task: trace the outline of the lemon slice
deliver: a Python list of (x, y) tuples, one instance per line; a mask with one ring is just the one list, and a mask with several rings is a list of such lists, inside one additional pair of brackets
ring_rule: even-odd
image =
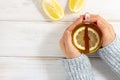
[(85, 50), (85, 43), (84, 39), (85, 27), (81, 27), (83, 28), (80, 28), (74, 32), (73, 39), (74, 43), (76, 46), (78, 48), (82, 50)]
[(48, 17), (54, 20), (61, 20), (64, 16), (64, 12), (62, 8), (58, 3), (56, 0), (42, 0), (42, 7), (44, 11)]
[(79, 12), (83, 5), (84, 1), (85, 0), (69, 0), (69, 9), (73, 12)]
[[(88, 34), (87, 34), (89, 38), (88, 41), (89, 43), (84, 42), (86, 41), (85, 38), (85, 31), (86, 25), (81, 25), (83, 26), (78, 27), (74, 30), (72, 35), (73, 43), (77, 49), (78, 48), (81, 52), (86, 53), (91, 53), (95, 52), (99, 47), (100, 49), (101, 43), (101, 34), (100, 30), (95, 27), (91, 27), (94, 25), (91, 26), (87, 25), (88, 27)], [(85, 44), (89, 44), (89, 51), (86, 51), (86, 47)]]

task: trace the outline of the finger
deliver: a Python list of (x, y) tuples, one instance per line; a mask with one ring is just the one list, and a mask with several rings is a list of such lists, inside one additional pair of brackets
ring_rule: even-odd
[(80, 18), (79, 18), (72, 24), (66, 29), (71, 32), (72, 32), (75, 27), (79, 24), (82, 23), (82, 22), (84, 18), (83, 14), (82, 16), (81, 14)]
[(67, 45), (68, 48), (66, 49), (73, 48), (72, 40), (71, 33), (68, 31), (66, 31), (65, 35), (64, 39), (65, 37), (64, 41), (65, 39), (65, 48)]
[(106, 20), (100, 16), (99, 15), (95, 15), (91, 14), (90, 16), (90, 20), (91, 22), (95, 22), (99, 25), (100, 23), (100, 26), (103, 22), (104, 24), (107, 23), (108, 24)]
[(102, 32), (107, 26), (108, 28), (109, 23), (108, 25), (107, 21), (104, 20), (104, 19), (97, 15), (91, 15), (90, 20), (90, 22), (95, 23), (96, 23), (98, 27)]
[(83, 22), (84, 18), (84, 15), (81, 15), (80, 18), (77, 19), (73, 24), (77, 25)]
[(105, 24), (103, 20), (98, 18), (90, 18), (90, 22), (95, 23), (99, 26), (103, 26), (104, 28), (104, 24)]

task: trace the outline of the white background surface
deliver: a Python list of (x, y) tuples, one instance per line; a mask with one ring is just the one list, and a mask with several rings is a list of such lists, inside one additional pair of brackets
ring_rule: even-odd
[[(59, 47), (59, 40), (62, 35), (62, 34), (67, 27), (78, 17), (82, 14), (86, 12), (88, 12), (101, 15), (103, 17), (109, 22), (112, 24), (117, 34), (120, 34), (120, 4), (119, 6), (120, 1), (118, 0), (86, 0), (82, 9), (80, 13), (74, 14), (69, 11), (68, 6), (68, 0), (57, 0), (61, 5), (64, 9), (65, 13), (65, 16), (63, 20), (58, 22), (53, 22), (48, 18), (44, 14), (44, 13), (41, 8), (40, 0), (0, 0), (0, 80), (65, 80), (65, 73), (64, 68), (61, 61), (62, 57), (64, 57)], [(92, 66), (93, 64), (93, 69), (96, 80), (119, 80), (113, 72), (109, 69), (107, 65), (98, 58), (91, 58)]]

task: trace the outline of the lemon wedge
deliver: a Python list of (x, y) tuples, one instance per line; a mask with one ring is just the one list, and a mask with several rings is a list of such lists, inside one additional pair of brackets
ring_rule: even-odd
[(69, 0), (69, 7), (70, 11), (75, 12), (75, 13), (80, 11), (83, 5), (84, 1), (85, 0)]
[(63, 19), (64, 15), (64, 12), (61, 6), (59, 5), (61, 4), (57, 4), (59, 3), (55, 0), (42, 0), (42, 7), (44, 11), (49, 18), (53, 20), (59, 20)]

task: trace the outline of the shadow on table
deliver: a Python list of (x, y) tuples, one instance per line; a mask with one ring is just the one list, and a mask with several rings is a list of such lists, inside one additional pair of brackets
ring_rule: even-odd
[(48, 19), (48, 18), (45, 14), (42, 8), (42, 0), (32, 0), (34, 4), (42, 16), (46, 19)]

